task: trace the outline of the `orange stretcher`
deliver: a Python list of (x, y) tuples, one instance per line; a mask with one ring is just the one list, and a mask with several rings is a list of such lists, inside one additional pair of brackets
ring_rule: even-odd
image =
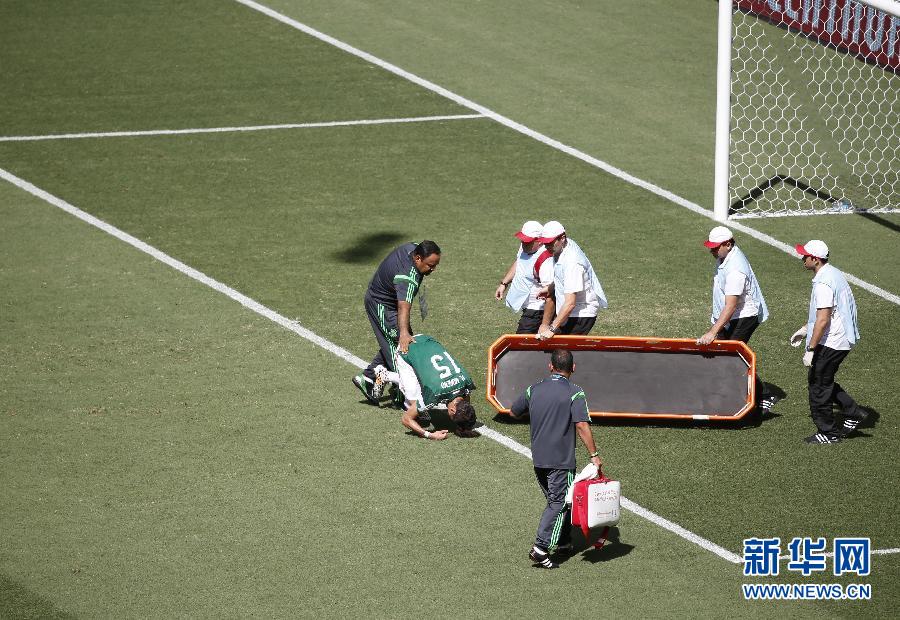
[(585, 390), (590, 415), (595, 418), (643, 418), (654, 419), (739, 420), (753, 409), (755, 401), (755, 354), (745, 343), (738, 341), (715, 341), (709, 345), (698, 345), (695, 340), (639, 337), (557, 336), (541, 342), (532, 335), (503, 335), (489, 347), (486, 398), (499, 413), (508, 414), (513, 402), (531, 385), (548, 376), (551, 350), (560, 348), (572, 350), (576, 369), (571, 379)]

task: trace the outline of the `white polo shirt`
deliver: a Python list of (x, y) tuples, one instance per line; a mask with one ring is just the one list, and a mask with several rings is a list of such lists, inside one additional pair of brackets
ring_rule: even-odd
[(825, 331), (818, 344), (821, 344), (829, 348), (836, 350), (850, 350), (852, 346), (847, 338), (843, 322), (834, 293), (833, 289), (824, 283), (814, 283), (814, 290), (816, 309), (828, 308), (832, 308), (830, 325)]
[[(751, 293), (751, 281), (747, 274), (745, 274), (733, 268), (732, 270), (726, 273), (723, 289), (723, 294), (728, 295), (738, 296), (737, 306), (731, 318), (757, 317), (759, 313), (759, 306)], [(722, 262), (722, 266), (726, 264), (733, 255), (733, 250), (725, 258)]]
[(561, 253), (554, 267), (555, 285), (563, 295), (575, 293), (575, 305), (569, 317), (596, 317), (600, 308), (600, 300), (598, 295), (594, 290), (591, 274), (587, 271), (583, 265), (573, 259), (574, 249), (571, 244), (571, 240), (567, 240), (567, 245)]

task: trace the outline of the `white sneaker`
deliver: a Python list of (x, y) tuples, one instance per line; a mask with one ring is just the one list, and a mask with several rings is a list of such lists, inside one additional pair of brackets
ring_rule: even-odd
[(373, 370), (374, 374), (375, 374), (376, 378), (380, 379), (383, 383), (389, 383), (387, 376), (389, 372), (387, 368), (382, 365), (376, 365)]
[(386, 376), (389, 371), (382, 365), (378, 365), (373, 369), (376, 379), (372, 388), (372, 394), (376, 401), (380, 399), (388, 381)]

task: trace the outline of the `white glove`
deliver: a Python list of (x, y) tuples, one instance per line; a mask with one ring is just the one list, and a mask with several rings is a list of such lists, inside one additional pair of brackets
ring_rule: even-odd
[(795, 347), (799, 347), (801, 343), (805, 340), (807, 333), (807, 325), (804, 325), (791, 336), (790, 341), (791, 346)]
[(803, 357), (803, 362), (805, 367), (811, 367), (814, 354), (814, 351), (806, 351), (806, 352)]

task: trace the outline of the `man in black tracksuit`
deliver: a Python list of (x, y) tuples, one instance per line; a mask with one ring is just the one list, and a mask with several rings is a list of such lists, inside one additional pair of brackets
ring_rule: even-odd
[(391, 371), (395, 371), (394, 358), (397, 351), (406, 353), (410, 343), (414, 341), (410, 320), (411, 302), (419, 291), (423, 278), (431, 274), (438, 266), (441, 256), (441, 250), (435, 242), (426, 240), (418, 244), (408, 243), (393, 250), (381, 263), (370, 281), (364, 299), (364, 307), (379, 345), (379, 350), (367, 368), (352, 379), (353, 384), (360, 390), (369, 402), (377, 405), (383, 385), (376, 380), (375, 367), (381, 365)]
[(528, 388), (511, 406), (511, 414), (517, 418), (530, 413), (532, 456), (536, 478), (547, 500), (547, 505), (542, 515), (533, 547), (529, 554), (530, 559), (541, 567), (554, 569), (557, 565), (549, 558), (554, 546), (558, 552), (571, 551), (570, 535), (571, 523), (565, 500), (566, 492), (574, 477), (575, 467), (575, 439), (576, 433), (589, 452), (592, 462), (599, 468), (602, 463), (595, 445), (590, 427), (585, 393), (580, 387), (570, 382), (569, 378), (575, 369), (571, 351), (558, 349), (551, 352), (550, 377)]

